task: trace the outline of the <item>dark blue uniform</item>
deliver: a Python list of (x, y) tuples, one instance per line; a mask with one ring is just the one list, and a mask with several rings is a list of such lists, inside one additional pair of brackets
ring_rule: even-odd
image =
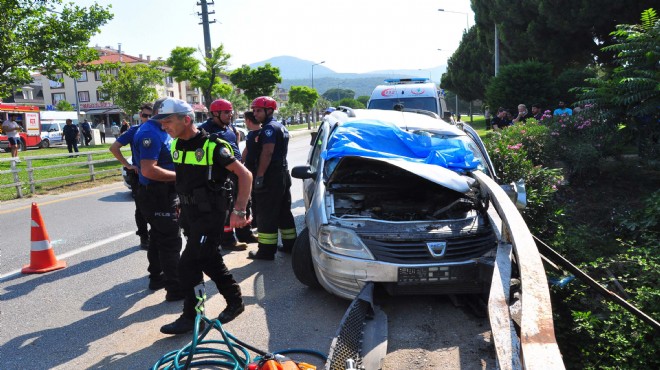
[(256, 203), (258, 208), (256, 213), (259, 232), (259, 249), (258, 254), (262, 256), (271, 257), (277, 252), (278, 230), (281, 235), (283, 251), (290, 252), (296, 239), (296, 231), (294, 219), (291, 210), (291, 178), (289, 174), (286, 156), (288, 149), (289, 133), (286, 127), (272, 118), (271, 121), (263, 124), (257, 140), (257, 146), (262, 147), (267, 144), (274, 144), (274, 149), (270, 163), (263, 177), (263, 188), (255, 191)]
[[(139, 167), (139, 188), (137, 196), (137, 203), (141, 213), (151, 226), (149, 247), (147, 255), (149, 263), (148, 271), (153, 282), (164, 278), (165, 289), (168, 291), (167, 300), (176, 300), (182, 298), (181, 288), (179, 283), (178, 270), (179, 255), (182, 247), (182, 240), (178, 223), (177, 208), (178, 201), (174, 182), (163, 182), (150, 179), (142, 175), (141, 160), (156, 160), (157, 166), (165, 169), (174, 170), (174, 165), (170, 152), (171, 138), (161, 127), (157, 121), (149, 120), (140, 126), (134, 137), (133, 144), (135, 165)], [(162, 270), (164, 277), (160, 275)]]
[(63, 128), (63, 135), (65, 139), (67, 146), (68, 152), (71, 153), (74, 151), (79, 152), (77, 145), (77, 139), (79, 134), (79, 130), (77, 126), (73, 125), (66, 124)]
[[(141, 239), (147, 240), (149, 236), (148, 231), (148, 224), (145, 218), (140, 211), (137, 202), (137, 194), (139, 187), (138, 175), (131, 170), (126, 169), (128, 175), (126, 180), (130, 182), (132, 195), (136, 205), (135, 216), (136, 225), (138, 229), (136, 233)], [(139, 128), (139, 126), (133, 126), (121, 135), (117, 140), (123, 146), (130, 145), (132, 154), (131, 153), (132, 164), (135, 166), (139, 166), (139, 162), (136, 158), (136, 151), (133, 147), (133, 139)]]
[[(213, 122), (213, 118), (209, 118), (206, 122), (199, 127), (201, 129), (205, 131), (209, 134), (216, 134), (221, 139), (228, 143), (232, 148), (234, 157), (239, 161), (242, 159), (238, 144), (237, 135), (232, 125), (221, 127)], [(224, 231), (222, 245), (224, 249), (230, 250), (234, 248), (238, 241), (237, 238), (239, 239), (246, 240), (251, 233), (250, 226), (236, 230), (236, 234), (235, 236), (234, 231), (229, 225), (229, 218), (227, 218), (224, 227)], [(233, 192), (232, 199), (235, 199), (237, 195), (237, 178), (231, 173), (229, 177), (232, 184)], [(233, 203), (229, 206), (233, 208)]]
[[(203, 280), (202, 272), (209, 276), (225, 299), (230, 307), (243, 306), (240, 288), (226, 266), (218, 249), (222, 238), (222, 232), (218, 225), (223, 224), (228, 216), (231, 195), (225, 191), (224, 185), (230, 173), (225, 167), (236, 161), (228, 148), (229, 144), (220, 140), (212, 143), (204, 133), (200, 132), (190, 140), (175, 139), (172, 149), (172, 156), (175, 162), (175, 169), (177, 177), (176, 187), (181, 203), (181, 224), (187, 237), (187, 243), (179, 262), (179, 272), (185, 295), (183, 317), (189, 320), (196, 318), (194, 287)], [(208, 180), (209, 168), (212, 167), (212, 181)]]

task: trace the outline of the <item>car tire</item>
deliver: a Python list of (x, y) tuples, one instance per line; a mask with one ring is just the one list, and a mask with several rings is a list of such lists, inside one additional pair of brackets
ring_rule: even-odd
[(299, 281), (310, 288), (320, 288), (321, 286), (316, 275), (312, 259), (311, 250), (311, 246), (309, 238), (309, 231), (306, 226), (297, 237), (292, 249), (292, 267), (294, 274)]
[(39, 145), (41, 149), (42, 148), (49, 148), (50, 146), (50, 141), (47, 139), (45, 139), (41, 141)]
[(19, 147), (19, 151), (23, 152), (27, 149), (25, 141), (22, 138), (20, 141)]

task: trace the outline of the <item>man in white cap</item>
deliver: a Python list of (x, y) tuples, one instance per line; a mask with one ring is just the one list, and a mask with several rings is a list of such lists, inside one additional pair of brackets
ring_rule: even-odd
[[(195, 287), (203, 280), (203, 273), (210, 277), (227, 302), (227, 307), (218, 315), (218, 320), (223, 324), (231, 321), (245, 310), (239, 285), (234, 279), (225, 264), (218, 248), (222, 240), (223, 227), (226, 217), (230, 218), (229, 227), (238, 228), (248, 224), (246, 208), (251, 189), (252, 175), (234, 156), (232, 146), (226, 141), (197, 129), (194, 123), (194, 113), (190, 105), (180, 99), (168, 98), (163, 103), (159, 113), (154, 117), (174, 139), (171, 146), (171, 151), (176, 173), (176, 190), (179, 196), (181, 207), (180, 221), (188, 241), (179, 261), (179, 273), (185, 296), (182, 316), (172, 323), (161, 327), (161, 332), (167, 334), (183, 334), (194, 330), (196, 311)], [(236, 202), (232, 202), (232, 192), (228, 185), (230, 172), (238, 178), (238, 189)]]

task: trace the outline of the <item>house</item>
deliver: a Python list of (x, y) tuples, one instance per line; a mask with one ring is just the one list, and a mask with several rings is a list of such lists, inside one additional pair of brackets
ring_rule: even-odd
[[(56, 81), (50, 80), (46, 75), (35, 75), (35, 82), (41, 85), (44, 102), (46, 109), (53, 109), (60, 100), (66, 100), (80, 111), (80, 115), (92, 122), (101, 121), (109, 125), (113, 122), (119, 123), (123, 117), (130, 116), (134, 122), (138, 120), (136, 112), (124, 112), (98, 90), (102, 85), (101, 72), (83, 70), (80, 77), (75, 80), (71, 77), (60, 73), (55, 75)], [(179, 83), (167, 76), (161, 85), (156, 86), (159, 96), (163, 97), (167, 96), (185, 100), (192, 104), (201, 101), (201, 93), (190, 88), (189, 84), (185, 82)], [(120, 43), (118, 50), (108, 46), (104, 47), (95, 47), (99, 54), (99, 58), (89, 64), (95, 65), (105, 63), (141, 63), (145, 64), (151, 62), (151, 57), (140, 54), (136, 57), (122, 52)], [(205, 111), (205, 107), (197, 105), (197, 109)]]

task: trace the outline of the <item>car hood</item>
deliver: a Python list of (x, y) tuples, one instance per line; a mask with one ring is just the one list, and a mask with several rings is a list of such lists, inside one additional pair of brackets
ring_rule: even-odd
[(369, 161), (377, 161), (397, 168), (408, 172), (442, 186), (461, 193), (467, 193), (470, 189), (470, 184), (475, 181), (469, 177), (461, 175), (446, 168), (433, 164), (405, 161), (406, 160), (387, 158), (375, 158), (351, 156), (346, 156), (339, 159), (328, 162), (328, 169), (331, 174), (328, 179), (328, 184), (331, 185), (335, 182), (340, 181), (337, 177), (348, 172), (352, 172), (351, 168), (356, 168), (356, 161), (361, 163), (358, 167), (369, 168)]

